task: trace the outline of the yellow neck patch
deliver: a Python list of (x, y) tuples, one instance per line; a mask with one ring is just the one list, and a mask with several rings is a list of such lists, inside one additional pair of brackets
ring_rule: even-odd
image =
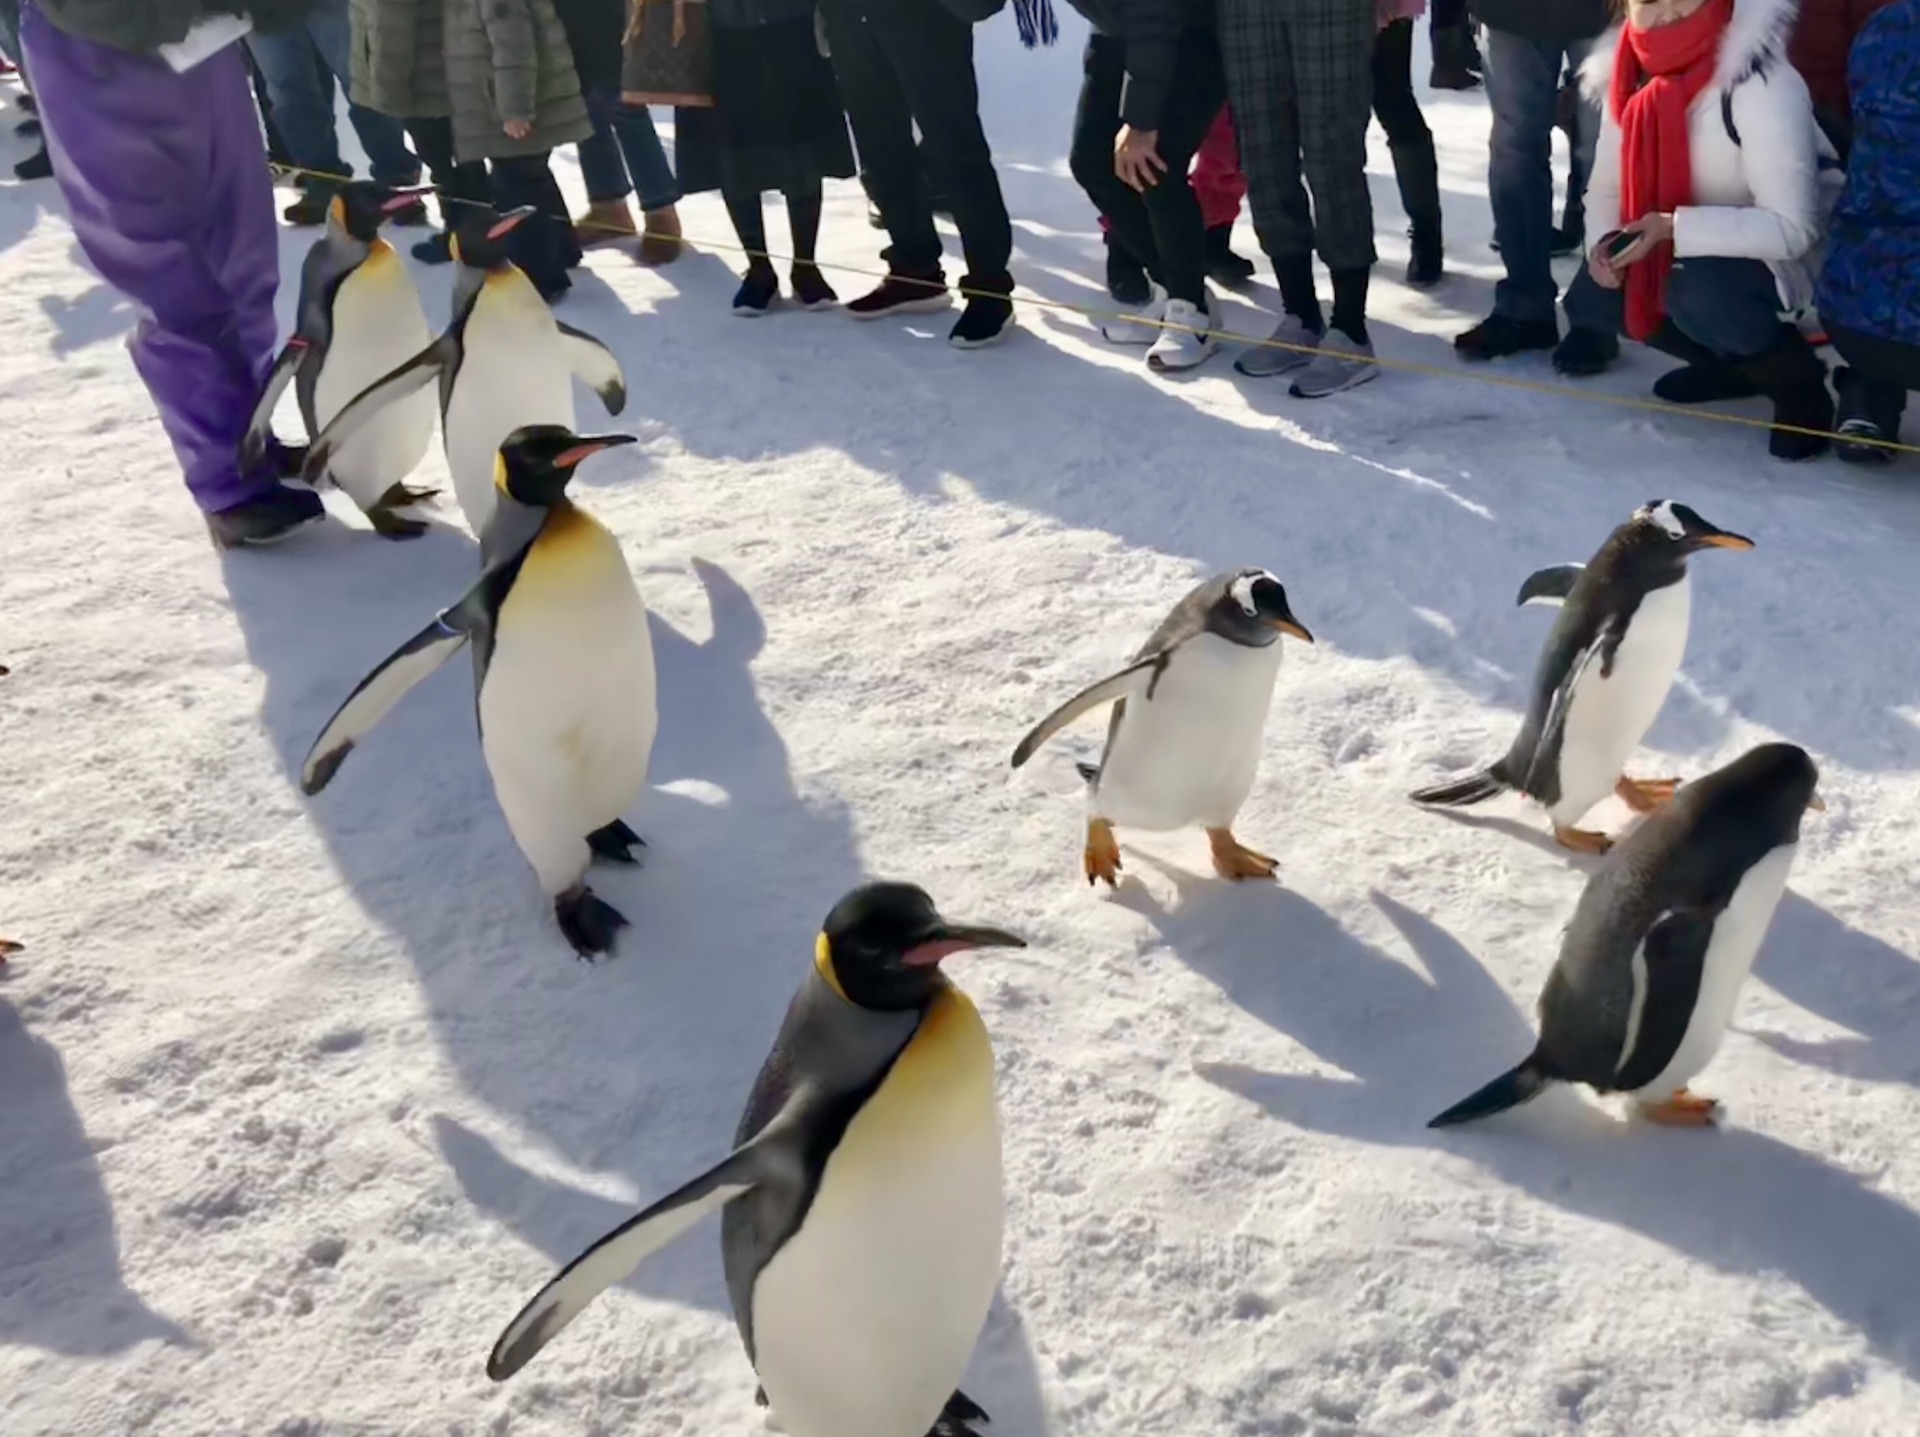
[(493, 468), (493, 481), (496, 489), (503, 493), (507, 493), (507, 467), (503, 456), (496, 452)]
[(816, 971), (834, 993), (843, 1000), (851, 1002), (838, 979), (834, 968), (829, 940), (822, 932), (817, 938), (815, 963)]

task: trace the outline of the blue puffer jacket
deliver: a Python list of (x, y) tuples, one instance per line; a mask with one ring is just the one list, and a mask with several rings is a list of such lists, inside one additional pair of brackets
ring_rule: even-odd
[(1868, 21), (1854, 43), (1848, 68), (1856, 128), (1845, 189), (1832, 219), (1825, 262), (1816, 297), (1823, 320), (1879, 337), (1920, 346), (1920, 0), (1897, 0)]

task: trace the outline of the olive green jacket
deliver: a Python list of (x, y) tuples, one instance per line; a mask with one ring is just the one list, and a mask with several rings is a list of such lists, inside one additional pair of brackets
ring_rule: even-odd
[(452, 107), (447, 85), (443, 40), (443, 0), (350, 0), (353, 46), (351, 85), (355, 101), (389, 116), (402, 119), (450, 116)]
[[(445, 73), (453, 120), (456, 155), (461, 162), (542, 152), (588, 137), (593, 133), (568, 40), (552, 0), (443, 0)], [(531, 120), (534, 131), (524, 140), (512, 140), (503, 129), (507, 119)], [(406, 8), (381, 0), (381, 8)]]

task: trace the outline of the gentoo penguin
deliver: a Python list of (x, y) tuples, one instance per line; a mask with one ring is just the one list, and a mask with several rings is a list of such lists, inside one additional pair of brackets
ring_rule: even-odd
[(331, 455), (377, 415), (438, 379), (443, 437), (456, 497), (475, 537), (483, 536), (495, 502), (494, 463), (504, 438), (523, 426), (552, 425), (571, 428), (575, 419), (571, 380), (576, 375), (597, 392), (610, 414), (620, 414), (627, 402), (619, 360), (599, 341), (556, 320), (546, 300), (506, 254), (505, 237), (534, 210), (524, 206), (503, 216), (482, 210), (461, 221), (450, 243), (457, 262), (450, 328), (355, 397), (313, 442), (303, 472), (310, 478), (331, 460)]
[[(330, 204), (325, 234), (310, 250), (304, 263), (295, 331), (275, 361), (242, 445), (242, 462), (252, 468), (265, 452), (274, 407), (291, 380), (309, 438), (319, 436), (350, 400), (431, 342), (432, 332), (405, 264), (377, 231), (389, 214), (416, 202), (418, 191), (396, 191), (358, 180), (342, 187)], [(383, 411), (305, 472), (312, 483), (328, 477), (350, 496), (380, 534), (395, 539), (419, 536), (427, 526), (395, 511), (429, 498), (434, 490), (409, 488), (404, 482), (424, 457), (432, 437), (434, 410), (431, 395), (418, 394)]]
[(645, 606), (615, 537), (564, 495), (576, 465), (608, 447), (634, 442), (626, 435), (582, 437), (557, 426), (530, 426), (509, 435), (497, 458), (500, 499), (489, 531), (485, 567), (473, 588), (365, 678), (327, 724), (304, 761), (301, 786), (311, 796), (326, 787), (355, 744), (414, 686), (472, 640), (481, 744), (497, 797), (516, 842), (550, 895), (563, 933), (583, 959), (608, 952), (625, 917), (595, 896), (583, 881), (591, 858), (634, 864), (631, 847), (642, 842), (621, 818), (643, 789), (657, 725), (655, 670)]
[(1506, 755), (1483, 773), (1411, 794), (1415, 803), (1451, 807), (1474, 805), (1507, 789), (1517, 789), (1547, 807), (1557, 841), (1576, 852), (1604, 852), (1612, 841), (1605, 835), (1573, 826), (1609, 793), (1616, 793), (1636, 812), (1649, 812), (1671, 799), (1678, 780), (1632, 780), (1623, 775), (1624, 764), (1653, 724), (1667, 696), (1685, 650), (1691, 616), (1687, 557), (1705, 548), (1752, 549), (1752, 540), (1717, 528), (1682, 503), (1651, 501), (1611, 534), (1587, 566), (1570, 564), (1536, 572), (1522, 586), (1518, 602), (1563, 605), (1536, 668), (1527, 716)]
[(1603, 1093), (1626, 1092), (1648, 1118), (1672, 1125), (1705, 1125), (1718, 1108), (1713, 1100), (1690, 1094), (1687, 1085), (1716, 1055), (1757, 952), (1784, 890), (1806, 810), (1824, 808), (1816, 794), (1818, 770), (1802, 748), (1775, 742), (1754, 748), (1736, 761), (1686, 787), (1615, 848), (1586, 886), (1539, 1001), (1540, 1041), (1526, 1061), (1430, 1122), (1436, 1128), (1485, 1117), (1530, 1100), (1552, 1082), (1582, 1082)]
[(938, 1424), (944, 1437), (958, 1437), (986, 1413), (957, 1389), (1000, 1279), (1003, 1209), (1001, 1152), (991, 1042), (974, 1004), (943, 975), (938, 964), (959, 951), (1026, 944), (1000, 929), (949, 923), (921, 888), (877, 882), (848, 893), (824, 920), (814, 959), (752, 1089), (729, 1157), (597, 1241), (559, 1273), (507, 1326), (488, 1357), (488, 1376), (499, 1382), (517, 1373), (596, 1296), (717, 1207), (722, 1209), (722, 1255), (731, 1304), (773, 1425), (793, 1437), (924, 1437)]
[(1085, 689), (1042, 720), (1016, 747), (1011, 765), (1018, 770), (1053, 733), (1100, 705), (1113, 704), (1105, 750), (1098, 766), (1080, 766), (1091, 796), (1083, 867), (1090, 885), (1097, 879), (1115, 887), (1122, 865), (1114, 825), (1160, 832), (1199, 824), (1207, 830), (1216, 871), (1228, 879), (1271, 878), (1277, 861), (1240, 844), (1231, 827), (1253, 786), (1285, 633), (1312, 644), (1312, 635), (1291, 615), (1282, 583), (1265, 570), (1243, 569), (1214, 576), (1183, 596), (1126, 668)]

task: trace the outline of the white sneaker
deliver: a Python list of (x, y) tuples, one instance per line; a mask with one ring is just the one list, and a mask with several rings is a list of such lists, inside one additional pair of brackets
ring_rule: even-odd
[(1100, 327), (1103, 338), (1116, 345), (1152, 345), (1163, 333), (1159, 326), (1168, 302), (1167, 290), (1150, 281), (1151, 296), (1148, 302), (1128, 316), (1117, 316), (1104, 322)]
[(1352, 388), (1378, 377), (1380, 372), (1371, 344), (1358, 342), (1338, 329), (1329, 329), (1322, 340), (1320, 352), (1302, 369), (1290, 387), (1291, 396), (1301, 398), (1323, 397)]
[(1166, 303), (1164, 315), (1165, 328), (1154, 341), (1146, 357), (1149, 368), (1162, 373), (1185, 370), (1199, 365), (1218, 348), (1219, 341), (1214, 331), (1209, 309), (1177, 298)]
[(1282, 315), (1267, 344), (1250, 347), (1234, 362), (1237, 371), (1251, 377), (1270, 377), (1305, 367), (1314, 359), (1313, 351), (1320, 342), (1320, 336), (1305, 326), (1295, 315)]

